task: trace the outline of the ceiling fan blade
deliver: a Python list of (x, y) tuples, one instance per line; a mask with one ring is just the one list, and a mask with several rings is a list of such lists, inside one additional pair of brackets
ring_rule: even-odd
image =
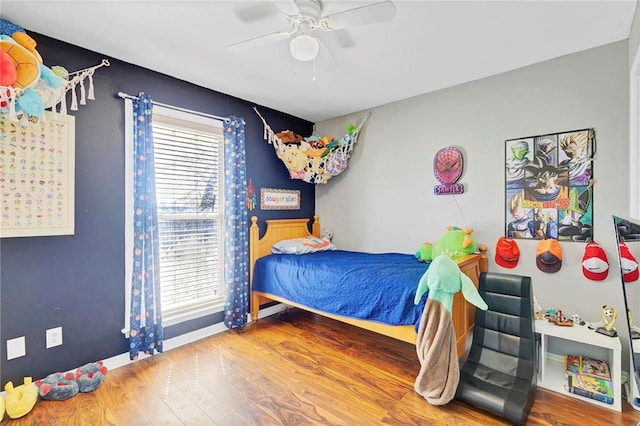
[(236, 15), (240, 20), (240, 21), (248, 23), (257, 21), (263, 19), (268, 18), (273, 15), (278, 15), (282, 12), (272, 4), (268, 3), (255, 3), (248, 4), (242, 3), (239, 7), (234, 10)]
[(228, 49), (237, 51), (260, 46), (268, 44), (276, 41), (288, 39), (293, 32), (280, 31), (246, 40), (232, 44), (227, 46)]
[(347, 31), (342, 31), (338, 30), (332, 33), (332, 39), (335, 40), (339, 47), (344, 48), (351, 48), (355, 46), (355, 41)]
[(273, 0), (276, 6), (285, 14), (291, 16), (299, 15), (300, 11), (294, 0)]
[(330, 63), (334, 66), (338, 64), (335, 57), (334, 56), (331, 51), (321, 39), (317, 39), (319, 43), (321, 51), (325, 54), (321, 55), (327, 57)]
[(323, 17), (320, 21), (319, 25), (322, 29), (327, 31), (363, 25), (386, 22), (395, 18), (396, 8), (393, 2), (388, 0), (347, 10)]

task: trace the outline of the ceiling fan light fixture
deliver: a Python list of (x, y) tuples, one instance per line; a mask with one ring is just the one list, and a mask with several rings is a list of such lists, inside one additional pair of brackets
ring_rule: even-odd
[(293, 38), (290, 42), (290, 50), (291, 54), (296, 60), (303, 61), (309, 61), (315, 59), (318, 53), (319, 49), (319, 43), (317, 39), (308, 34), (299, 34)]

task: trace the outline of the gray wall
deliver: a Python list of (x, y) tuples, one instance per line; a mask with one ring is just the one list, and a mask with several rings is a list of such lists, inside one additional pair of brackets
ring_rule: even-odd
[[(377, 252), (392, 251), (413, 253), (423, 241), (436, 241), (448, 225), (472, 226), (477, 242), (489, 246), (490, 270), (532, 276), (535, 294), (544, 308), (558, 307), (567, 313), (579, 313), (588, 321), (600, 321), (599, 307), (608, 303), (622, 311), (622, 298), (611, 214), (627, 215), (628, 209), (628, 151), (629, 123), (628, 42), (622, 41), (410, 99), (374, 108), (354, 151), (350, 165), (344, 173), (316, 189), (316, 208), (323, 226), (334, 230), (334, 242), (339, 248)], [(495, 243), (504, 232), (504, 156), (505, 140), (514, 138), (595, 127), (598, 148), (594, 163), (594, 238), (605, 247), (611, 266), (609, 277), (601, 282), (588, 281), (580, 272), (584, 243), (562, 243), (564, 258), (562, 269), (556, 274), (542, 273), (535, 265), (536, 241), (519, 240), (521, 259), (516, 269), (504, 269), (493, 262)], [(465, 160), (465, 171), (459, 182), (465, 185), (465, 194), (433, 196), (433, 186), (438, 184), (433, 174), (432, 164), (435, 153), (445, 146), (456, 146), (462, 150)], [(318, 123), (317, 128), (321, 135), (341, 135), (347, 123), (356, 122), (365, 112)]]
[(636, 8), (636, 12), (633, 23), (631, 29), (628, 41), (629, 55), (629, 69), (633, 65), (633, 61), (640, 46), (640, 21), (638, 18), (638, 8)]

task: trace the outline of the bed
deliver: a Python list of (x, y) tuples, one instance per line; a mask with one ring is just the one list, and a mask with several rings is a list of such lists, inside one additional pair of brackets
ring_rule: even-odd
[[(307, 255), (272, 255), (272, 247), (275, 243), (285, 240), (308, 236), (320, 237), (320, 228), (319, 217), (315, 215), (309, 232), (309, 219), (288, 219), (266, 220), (266, 231), (261, 239), (257, 216), (252, 216), (249, 237), (250, 275), (251, 291), (250, 295), (252, 320), (257, 322), (260, 306), (269, 302), (278, 302), (308, 311), (358, 327), (413, 344), (416, 344), (416, 333), (414, 324), (390, 324), (376, 320), (364, 319), (315, 308), (306, 303), (304, 297), (281, 291), (271, 290), (263, 273), (269, 261), (274, 260), (264, 257), (278, 258), (282, 261), (286, 257), (296, 262), (303, 260)], [(452, 312), (458, 354), (464, 354), (470, 342), (475, 318), (475, 308), (459, 294), (455, 295)], [(480, 253), (467, 256), (456, 260), (462, 272), (469, 276), (477, 286), (480, 272), (487, 270), (486, 248), (480, 246)], [(414, 259), (413, 263), (421, 265), (422, 271), (413, 284), (412, 290), (414, 295), (420, 275), (427, 269), (427, 264), (421, 264)], [(363, 257), (363, 253), (347, 253), (352, 256)], [(409, 305), (413, 305), (413, 299), (407, 297)], [(327, 252), (323, 254), (330, 254), (335, 252)], [(255, 266), (259, 259), (258, 267)], [(257, 271), (259, 276), (254, 276)], [(408, 258), (412, 256), (402, 255)]]

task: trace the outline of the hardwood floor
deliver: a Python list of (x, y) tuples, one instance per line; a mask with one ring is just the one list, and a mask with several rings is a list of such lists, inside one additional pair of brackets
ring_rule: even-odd
[[(503, 421), (455, 401), (440, 407), (430, 405), (412, 389), (419, 368), (415, 348), (411, 345), (297, 310), (286, 313), (259, 320), (240, 331), (228, 331), (108, 372), (102, 386), (93, 392), (79, 395), (65, 401), (39, 401), (30, 413), (21, 419), (11, 420), (5, 415), (2, 425), (350, 425), (505, 425)], [(640, 420), (640, 412), (634, 411), (625, 401), (623, 413), (619, 413), (554, 393), (539, 389), (527, 425), (636, 425)]]

